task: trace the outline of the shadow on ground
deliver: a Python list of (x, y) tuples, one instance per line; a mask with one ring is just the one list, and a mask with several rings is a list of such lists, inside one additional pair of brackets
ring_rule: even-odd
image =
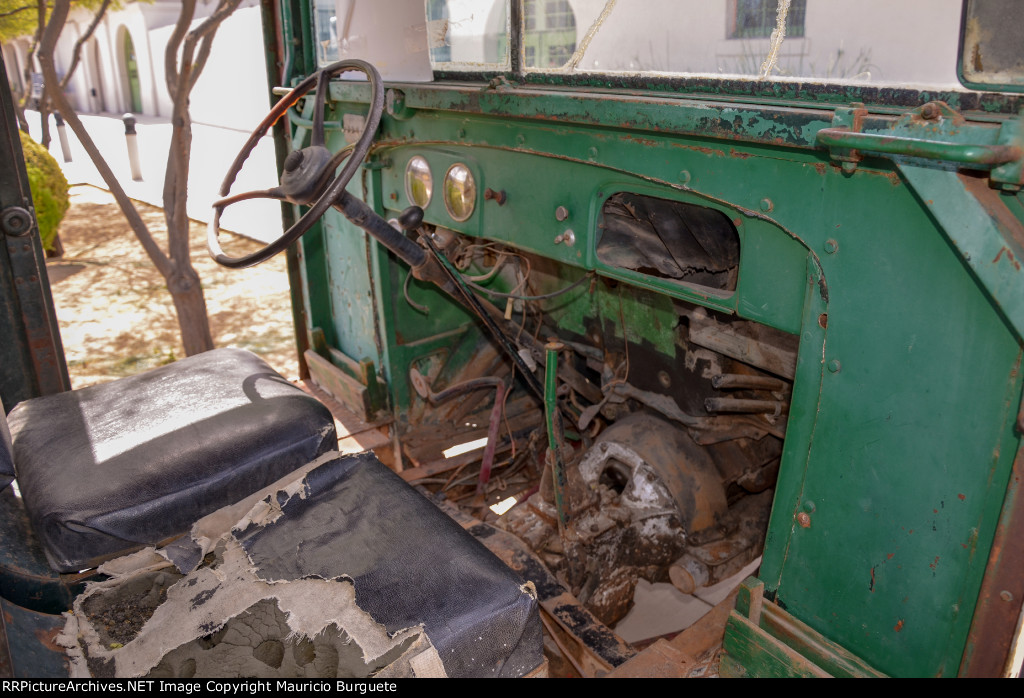
[[(63, 257), (48, 261), (47, 266), (73, 388), (85, 387), (168, 363), (184, 355), (173, 305), (161, 275), (152, 265), (109, 193), (87, 185), (71, 187), (71, 206), (59, 230), (65, 253)], [(298, 376), (285, 260), (283, 254), (250, 270), (231, 270), (220, 267), (208, 257), (205, 245), (206, 225), (193, 222), (190, 230), (192, 261), (202, 279), (215, 345), (244, 347), (261, 356), (288, 379)], [(140, 214), (162, 247), (166, 250), (166, 230), (161, 209), (136, 202)], [(224, 233), (221, 240), (227, 254), (240, 255), (259, 249), (261, 243)]]

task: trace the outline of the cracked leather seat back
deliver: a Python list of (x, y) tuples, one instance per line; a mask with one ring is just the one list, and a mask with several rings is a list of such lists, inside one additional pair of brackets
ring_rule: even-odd
[(196, 519), (262, 488), (323, 453), (337, 448), (333, 418), (325, 406), (288, 382), (255, 355), (240, 349), (217, 349), (134, 376), (79, 390), (28, 400), (17, 405), (8, 415), (17, 482), (33, 529), (53, 569), (66, 573), (81, 570), (124, 552), (163, 541), (187, 531)]

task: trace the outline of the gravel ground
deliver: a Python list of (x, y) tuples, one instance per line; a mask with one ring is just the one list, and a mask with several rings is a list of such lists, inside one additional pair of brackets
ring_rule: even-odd
[[(65, 253), (61, 258), (48, 260), (47, 267), (73, 388), (80, 388), (136, 373), (184, 357), (174, 307), (161, 275), (152, 265), (109, 193), (86, 184), (71, 188), (71, 205), (59, 230)], [(298, 375), (284, 254), (250, 270), (230, 270), (217, 266), (208, 256), (205, 245), (206, 225), (193, 221), (190, 232), (193, 264), (201, 276), (215, 345), (249, 348), (290, 380)], [(167, 249), (162, 210), (137, 202), (137, 208), (163, 249)], [(238, 255), (256, 250), (261, 243), (224, 233), (221, 240), (227, 254)]]

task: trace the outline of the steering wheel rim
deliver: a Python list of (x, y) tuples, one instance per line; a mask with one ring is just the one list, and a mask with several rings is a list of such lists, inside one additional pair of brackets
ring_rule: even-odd
[[(231, 165), (219, 190), (221, 199), (213, 203), (213, 215), (208, 227), (207, 243), (209, 254), (218, 264), (230, 268), (247, 268), (266, 261), (286, 248), (310, 229), (313, 225), (339, 197), (369, 152), (384, 110), (384, 93), (382, 80), (377, 70), (365, 61), (351, 59), (334, 63), (308, 76), (279, 101), (252, 133)], [(315, 112), (309, 149), (324, 146), (324, 106), (330, 78), (350, 71), (358, 71), (365, 74), (371, 88), (370, 108), (362, 134), (353, 147), (343, 149), (329, 160), (324, 172), (334, 172), (347, 150), (352, 150), (342, 169), (328, 186), (318, 188), (321, 192), (307, 212), (278, 238), (255, 252), (239, 257), (231, 257), (225, 254), (219, 242), (219, 223), (222, 212), (226, 207), (240, 201), (257, 198), (265, 198), (309, 205), (308, 201), (296, 200), (287, 195), (280, 186), (271, 189), (247, 192), (229, 196), (232, 184), (257, 143), (284, 114), (316, 84)]]

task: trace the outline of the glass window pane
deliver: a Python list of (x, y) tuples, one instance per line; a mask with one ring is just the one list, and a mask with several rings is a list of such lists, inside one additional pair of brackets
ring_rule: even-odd
[[(533, 47), (535, 57), (526, 66), (531, 71), (706, 75), (784, 80), (817, 80), (831, 82), (952, 88), (958, 84), (955, 71), (962, 0), (791, 0), (787, 3), (770, 0), (527, 0), (527, 7), (533, 6), (534, 28), (524, 33), (525, 47)], [(783, 21), (785, 35), (775, 43), (771, 38), (778, 25), (780, 4), (787, 7)]]
[(509, 0), (426, 0), (429, 42), (431, 49), (431, 62), (436, 70), (504, 70), (509, 68)]

